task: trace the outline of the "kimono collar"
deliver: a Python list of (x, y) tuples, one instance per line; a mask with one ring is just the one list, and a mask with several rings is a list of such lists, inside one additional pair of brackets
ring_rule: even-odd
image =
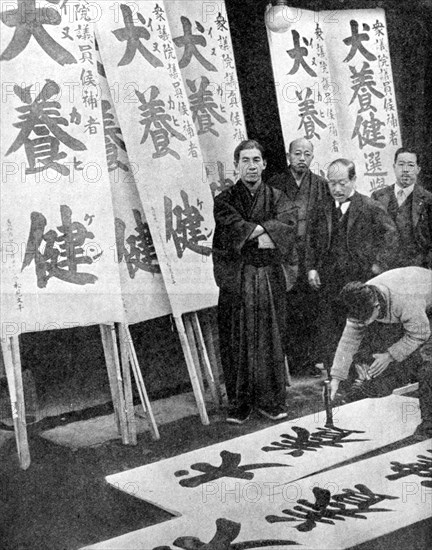
[(250, 190), (250, 188), (241, 180), (239, 180), (248, 193), (253, 199), (257, 193), (258, 194), (263, 184), (262, 180), (261, 182), (254, 190)]

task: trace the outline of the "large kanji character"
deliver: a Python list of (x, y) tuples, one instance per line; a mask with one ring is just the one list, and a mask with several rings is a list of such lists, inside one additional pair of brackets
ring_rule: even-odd
[(145, 59), (154, 67), (163, 67), (163, 62), (151, 53), (141, 42), (142, 39), (149, 40), (150, 38), (150, 33), (145, 27), (145, 20), (141, 14), (137, 12), (137, 17), (143, 26), (137, 28), (134, 24), (132, 12), (131, 8), (128, 5), (122, 4), (120, 5), (125, 25), (125, 27), (112, 31), (116, 38), (121, 42), (126, 41), (127, 43), (125, 52), (121, 60), (119, 61), (118, 66), (128, 65), (134, 59), (137, 49)]
[[(15, 109), (21, 113), (20, 122), (13, 125), (21, 130), (15, 140), (6, 153), (6, 156), (16, 151), (24, 144), (30, 167), (26, 173), (34, 173), (51, 167), (64, 175), (68, 175), (69, 171), (67, 167), (59, 165), (56, 161), (66, 157), (66, 153), (59, 153), (59, 145), (60, 141), (72, 150), (79, 151), (86, 150), (86, 146), (80, 141), (74, 138), (62, 130), (60, 126), (68, 126), (69, 122), (65, 118), (60, 116), (60, 102), (48, 100), (59, 94), (60, 88), (56, 82), (48, 79), (35, 100), (31, 100), (30, 88), (21, 88), (15, 85), (14, 92), (26, 105)], [(28, 137), (33, 132), (39, 137), (33, 140)], [(42, 166), (35, 166), (38, 162)]]
[[(169, 147), (171, 136), (181, 141), (185, 141), (186, 137), (182, 134), (174, 129), (169, 123), (172, 117), (165, 112), (165, 102), (161, 99), (156, 99), (159, 94), (159, 89), (155, 86), (151, 86), (149, 101), (146, 100), (145, 94), (135, 90), (136, 94), (141, 102), (140, 110), (142, 119), (139, 123), (145, 126), (144, 133), (140, 144), (145, 143), (149, 135), (151, 136), (156, 152), (151, 155), (155, 158), (160, 158), (168, 154), (172, 154), (178, 161), (180, 158), (179, 154)], [(152, 126), (155, 128), (153, 131)]]
[[(347, 56), (343, 61), (346, 62), (350, 61), (358, 51), (369, 61), (373, 61), (376, 60), (376, 56), (367, 50), (363, 44), (364, 41), (369, 41), (369, 36), (366, 32), (359, 34), (359, 23), (355, 20), (351, 20), (350, 23), (352, 35), (342, 40), (347, 46), (351, 46), (350, 51)], [(363, 29), (369, 32), (370, 27), (366, 24), (363, 24)]]
[(209, 71), (217, 71), (216, 67), (204, 58), (202, 54), (198, 50), (197, 46), (206, 47), (207, 42), (204, 36), (196, 35), (192, 35), (192, 25), (189, 19), (185, 16), (181, 16), (181, 21), (183, 28), (184, 35), (173, 39), (176, 46), (185, 48), (184, 49), (183, 55), (179, 62), (179, 67), (182, 68), (188, 66), (193, 56)]
[(27, 46), (32, 36), (49, 56), (58, 63), (62, 65), (77, 63), (75, 57), (51, 37), (45, 29), (43, 25), (59, 25), (61, 22), (61, 15), (55, 9), (47, 7), (39, 8), (36, 7), (36, 0), (18, 0), (18, 4), (16, 9), (4, 11), (0, 14), (0, 18), (5, 25), (9, 27), (15, 27), (15, 31), (11, 41), (0, 57), (0, 61), (9, 61), (13, 59), (23, 52)]

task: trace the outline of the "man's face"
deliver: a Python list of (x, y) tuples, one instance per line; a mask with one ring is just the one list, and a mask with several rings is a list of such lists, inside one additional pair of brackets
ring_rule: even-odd
[(313, 159), (313, 152), (312, 145), (309, 141), (305, 139), (301, 139), (293, 142), (287, 156), (292, 170), (299, 175), (303, 174), (309, 167)]
[(420, 168), (417, 163), (417, 156), (413, 153), (404, 152), (399, 154), (394, 165), (393, 165), (396, 178), (397, 185), (402, 188), (405, 188), (416, 183), (417, 181), (417, 177), (420, 171)]
[(240, 151), (239, 160), (235, 166), (239, 173), (239, 177), (247, 186), (252, 187), (260, 181), (261, 183), (262, 173), (266, 166), (266, 161), (262, 157), (261, 152), (255, 148), (247, 149)]
[(335, 201), (342, 203), (350, 196), (355, 186), (356, 178), (350, 180), (348, 176), (348, 167), (341, 164), (335, 164), (330, 167), (328, 173), (328, 183), (330, 192)]

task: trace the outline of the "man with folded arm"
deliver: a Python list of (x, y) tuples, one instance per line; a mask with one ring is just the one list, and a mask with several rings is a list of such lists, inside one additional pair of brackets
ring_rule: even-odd
[(297, 268), (294, 251), (296, 232), (295, 214), (287, 197), (280, 191), (266, 185), (261, 179), (266, 163), (262, 146), (256, 141), (248, 140), (240, 143), (234, 151), (235, 166), (240, 178), (235, 185), (215, 197), (214, 212), (216, 225), (213, 243), (213, 259), (215, 280), (220, 289), (218, 308), (219, 343), (222, 365), (230, 408), (228, 414), (227, 421), (234, 424), (242, 424), (248, 419), (253, 409), (274, 421), (287, 417), (285, 406), (285, 365), (283, 348), (286, 312), (286, 292), (294, 285)]

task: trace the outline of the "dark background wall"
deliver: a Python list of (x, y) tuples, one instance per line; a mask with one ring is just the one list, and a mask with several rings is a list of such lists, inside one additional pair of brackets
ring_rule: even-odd
[[(432, 140), (430, 132), (432, 117), (432, 0), (289, 0), (290, 7), (315, 10), (372, 9), (381, 8), (385, 10), (394, 83), (403, 144), (413, 146), (420, 150), (424, 186), (432, 189), (432, 163), (431, 152)], [(226, 0), (227, 9), (233, 43), (240, 89), (249, 137), (258, 139), (268, 150), (268, 174), (283, 170), (286, 165), (281, 126), (278, 113), (264, 14), (268, 0)]]
[[(432, 0), (320, 0), (290, 0), (290, 6), (305, 9), (325, 10), (385, 8), (393, 73), (403, 143), (418, 148), (422, 155), (423, 184), (432, 190), (432, 159), (430, 154), (432, 142), (430, 131), (432, 119)], [(226, 0), (243, 105), (249, 137), (258, 139), (269, 151), (268, 175), (283, 170), (286, 165), (283, 140), (277, 105), (264, 17), (267, 0)], [(60, 384), (75, 384), (78, 392), (83, 391), (91, 372), (105, 370), (99, 327), (84, 328), (26, 334), (21, 337), (23, 367), (31, 369), (35, 375), (38, 393), (58, 390)], [(169, 316), (149, 322), (137, 324), (132, 329), (140, 362), (151, 398), (155, 398), (185, 389), (189, 379), (177, 335)], [(100, 378), (107, 382), (106, 375)]]

